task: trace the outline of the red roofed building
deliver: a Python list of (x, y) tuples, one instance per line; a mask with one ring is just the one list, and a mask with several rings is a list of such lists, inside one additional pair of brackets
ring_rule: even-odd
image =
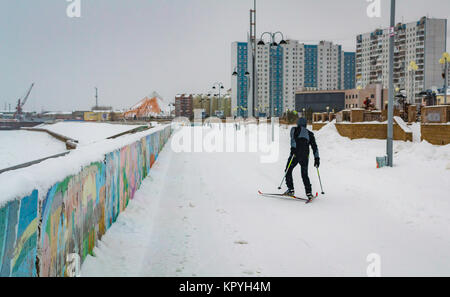
[(167, 111), (167, 107), (162, 98), (155, 92), (151, 96), (147, 96), (140, 101), (129, 110), (124, 113), (124, 117), (127, 119), (138, 119), (156, 117), (161, 117), (168, 116)]

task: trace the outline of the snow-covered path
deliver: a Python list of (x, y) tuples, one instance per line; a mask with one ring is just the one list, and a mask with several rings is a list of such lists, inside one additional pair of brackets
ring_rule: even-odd
[[(321, 174), (327, 194), (310, 205), (290, 200), (262, 198), (256, 194), (258, 189), (269, 192), (275, 191), (283, 171), (289, 149), (287, 129), (281, 131), (281, 154), (279, 163), (261, 164), (256, 153), (174, 153), (167, 144), (151, 173), (126, 210), (103, 238), (95, 250), (96, 257), (88, 257), (82, 267), (82, 276), (348, 276), (366, 276), (367, 256), (375, 252), (381, 256), (381, 272), (383, 276), (416, 275), (450, 275), (450, 202), (448, 198), (450, 171), (450, 146), (435, 147), (425, 143), (395, 143), (397, 166), (393, 169), (375, 169), (375, 157), (383, 154), (385, 142), (374, 140), (351, 141), (341, 137), (329, 126), (316, 134), (322, 159)], [(303, 195), (299, 170), (294, 175), (298, 195)], [(318, 191), (318, 180), (314, 169), (309, 168), (314, 190)]]

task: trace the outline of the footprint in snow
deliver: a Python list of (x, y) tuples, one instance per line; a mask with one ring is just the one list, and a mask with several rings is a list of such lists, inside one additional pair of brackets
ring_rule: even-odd
[(249, 242), (242, 240), (238, 240), (240, 241), (236, 241), (233, 243), (240, 245), (247, 245), (248, 243)]

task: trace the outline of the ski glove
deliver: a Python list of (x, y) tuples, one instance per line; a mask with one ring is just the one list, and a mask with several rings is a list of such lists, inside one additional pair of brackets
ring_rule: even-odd
[(291, 150), (291, 156), (296, 154), (296, 149), (292, 147), (291, 148), (290, 152)]
[(314, 166), (317, 168), (319, 168), (320, 164), (320, 158), (315, 158), (315, 161)]

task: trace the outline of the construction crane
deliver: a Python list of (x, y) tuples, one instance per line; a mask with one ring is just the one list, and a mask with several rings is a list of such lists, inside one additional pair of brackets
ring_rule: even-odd
[(18, 102), (14, 116), (15, 120), (16, 118), (20, 119), (22, 116), (23, 108), (27, 101), (32, 90), (34, 86), (34, 83), (32, 83), (25, 96), (23, 97), (25, 98), (18, 99)]

